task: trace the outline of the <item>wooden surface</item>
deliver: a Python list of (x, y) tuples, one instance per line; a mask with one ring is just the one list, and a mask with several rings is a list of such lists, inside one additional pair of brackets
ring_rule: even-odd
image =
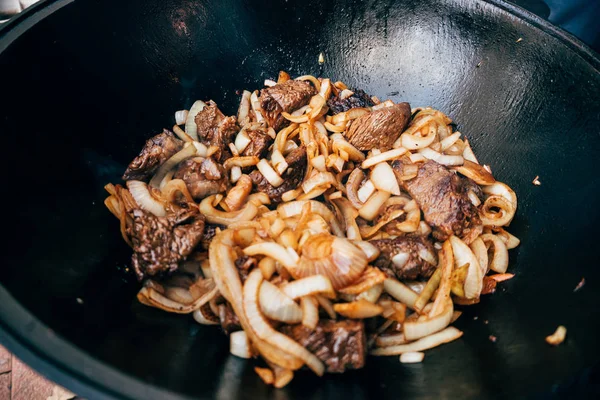
[(4, 348), (0, 345), (0, 400), (68, 400), (77, 397), (65, 389), (51, 382), (39, 375), (12, 355)]

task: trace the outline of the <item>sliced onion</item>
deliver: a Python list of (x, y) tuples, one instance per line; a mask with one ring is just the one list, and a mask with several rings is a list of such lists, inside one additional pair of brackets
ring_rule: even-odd
[(404, 214), (404, 210), (400, 209), (396, 209), (391, 212), (385, 215), (385, 218), (380, 219), (375, 225), (371, 226), (366, 225), (359, 228), (361, 235), (363, 239), (369, 239), (373, 237), (381, 228), (390, 222), (398, 218)]
[(431, 125), (426, 136), (417, 136), (416, 134), (404, 133), (400, 136), (402, 148), (403, 147), (410, 150), (415, 150), (425, 148), (433, 143), (437, 136), (437, 130), (435, 125)]
[(302, 321), (302, 325), (310, 329), (315, 329), (317, 325), (319, 320), (318, 303), (314, 297), (310, 296), (306, 296), (301, 298), (301, 305)]
[(384, 289), (388, 294), (409, 307), (414, 309), (414, 305), (419, 295), (402, 283), (392, 278), (389, 278), (384, 281)]
[(515, 248), (520, 244), (520, 240), (515, 236), (511, 234), (502, 228), (497, 228), (493, 230), (497, 236), (499, 236), (505, 243), (508, 250)]
[(335, 298), (335, 292), (330, 280), (326, 277), (322, 275), (314, 275), (293, 281), (285, 285), (282, 289), (283, 293), (293, 299), (316, 294), (322, 294), (328, 297)]
[(303, 319), (303, 311), (297, 303), (287, 296), (275, 285), (268, 281), (263, 281), (259, 290), (259, 302), (261, 310), (265, 316), (273, 320), (291, 324), (300, 323)]
[(335, 320), (336, 320), (337, 316), (333, 308), (333, 305), (331, 301), (327, 298), (321, 295), (314, 295), (315, 300), (316, 299), (320, 306), (327, 314), (330, 319)]
[(318, 92), (320, 92), (321, 87), (321, 83), (318, 79), (311, 75), (303, 75), (296, 78), (295, 79), (295, 80), (304, 81), (309, 81), (313, 84), (317, 91)]
[(460, 174), (469, 178), (479, 185), (493, 185), (496, 181), (492, 174), (481, 166), (480, 165), (467, 160), (465, 160), (463, 166), (454, 167), (453, 169), (460, 173)]
[(418, 152), (427, 159), (435, 161), (440, 164), (448, 166), (453, 166), (462, 165), (464, 162), (464, 158), (461, 156), (449, 155), (445, 155), (433, 150), (429, 148), (424, 148)]
[(449, 325), (453, 315), (453, 302), (447, 297), (444, 307), (441, 312), (434, 316), (427, 316), (424, 320), (410, 321), (405, 322), (403, 326), (403, 331), (406, 339), (410, 341), (419, 339), (440, 331)]
[(178, 125), (174, 125), (172, 130), (179, 138), (186, 142), (193, 142), (193, 140), (190, 136), (186, 134), (184, 130), (181, 129)]
[(181, 162), (189, 158), (197, 155), (196, 147), (190, 143), (186, 143), (182, 149), (167, 160), (163, 163), (150, 181), (149, 185), (155, 188), (159, 188), (161, 182), (167, 173)]
[(339, 97), (342, 99), (346, 99), (350, 97), (354, 94), (354, 92), (348, 89), (345, 89), (341, 91)]
[(516, 212), (517, 206), (517, 197), (514, 191), (507, 185), (501, 182), (496, 181), (494, 184), (487, 186), (483, 187), (482, 189), (484, 193), (491, 196), (494, 195), (500, 196), (504, 198), (510, 202), (513, 208)]
[(235, 356), (246, 359), (252, 358), (251, 348), (249, 340), (245, 332), (243, 331), (237, 331), (230, 334), (230, 353)]
[(235, 147), (239, 153), (242, 153), (247, 147), (251, 142), (251, 140), (248, 135), (244, 129), (242, 129), (236, 136), (235, 142), (234, 143)]
[(244, 309), (242, 289), (242, 286), (238, 271), (234, 264), (232, 247), (235, 243), (233, 239), (235, 235), (235, 230), (228, 229), (216, 235), (211, 242), (209, 252), (211, 268), (218, 290), (231, 305), (239, 319), (241, 325), (255, 347), (266, 360), (288, 369), (299, 369), (304, 363), (302, 359), (295, 355), (288, 349), (283, 349), (275, 344), (261, 339), (254, 331)]
[(189, 112), (188, 110), (180, 110), (175, 112), (175, 117), (176, 125), (181, 125), (185, 124), (188, 116)]
[(375, 165), (375, 166), (371, 171), (370, 180), (377, 189), (388, 192), (394, 195), (400, 195), (400, 191), (397, 179), (390, 165), (386, 162), (382, 162)]
[(454, 132), (456, 133), (451, 134), (440, 141), (440, 149), (442, 152), (448, 149), (456, 143), (459, 139), (462, 133), (458, 132)]
[(350, 160), (358, 162), (365, 160), (365, 155), (359, 150), (347, 141), (340, 133), (335, 133), (330, 136), (333, 151), (338, 152), (345, 151), (348, 155)]
[(347, 318), (356, 319), (372, 318), (378, 315), (382, 314), (384, 308), (379, 305), (361, 299), (350, 303), (338, 303), (333, 305), (335, 311), (339, 314)]
[(324, 188), (326, 189), (337, 183), (335, 178), (333, 174), (329, 172), (317, 172), (308, 179), (302, 183), (302, 188), (305, 193), (309, 192), (317, 187)]
[(277, 210), (283, 219), (296, 216), (301, 215), (303, 206), (309, 201), (311, 205), (311, 211), (323, 217), (331, 226), (333, 233), (337, 236), (345, 236), (335, 216), (328, 207), (319, 201), (311, 200), (299, 200), (280, 204), (277, 209)]
[(286, 268), (292, 268), (296, 266), (297, 260), (286, 248), (279, 244), (270, 242), (261, 242), (247, 247), (243, 250), (245, 254), (250, 256), (261, 255), (270, 257), (274, 259), (280, 263)]
[(144, 287), (138, 292), (137, 297), (142, 304), (149, 305), (163, 310), (169, 312), (181, 314), (188, 314), (198, 309), (218, 295), (218, 289), (212, 279), (202, 279), (199, 284), (196, 284), (196, 289), (200, 294), (199, 298), (188, 304), (182, 304), (167, 297), (151, 287)]
[(382, 162), (385, 162), (397, 159), (409, 151), (406, 148), (400, 147), (369, 157), (361, 163), (361, 168), (366, 169), (371, 167)]
[(508, 267), (508, 251), (504, 241), (497, 236), (492, 234), (484, 234), (480, 236), (481, 240), (485, 243), (490, 243), (493, 247), (494, 250), (492, 259), (489, 265), (489, 268), (494, 271), (500, 273), (505, 273)]
[(375, 343), (376, 343), (377, 347), (386, 347), (399, 345), (408, 343), (403, 333), (391, 335), (378, 336)]
[[(206, 316), (203, 311), (201, 307), (193, 312), (193, 317), (195, 321), (202, 325), (217, 325), (219, 324), (218, 319), (213, 313), (212, 318), (210, 316)], [(211, 313), (213, 312), (209, 310), (210, 314)]]
[(206, 218), (208, 222), (215, 224), (228, 226), (231, 224), (242, 221), (250, 221), (258, 214), (258, 208), (253, 202), (248, 201), (242, 209), (238, 211), (226, 212), (218, 210), (212, 205), (216, 195), (212, 195), (202, 200), (199, 206), (199, 210)]
[(327, 171), (326, 170), (326, 163), (325, 156), (321, 155), (318, 156), (310, 160), (311, 165), (316, 169), (321, 172)]
[(429, 279), (427, 283), (419, 295), (416, 301), (414, 306), (416, 311), (420, 313), (427, 304), (437, 289), (441, 281), (442, 275), (442, 268), (437, 268), (433, 275)]
[[(480, 216), (484, 226), (497, 227), (509, 225), (515, 214), (516, 210), (513, 206), (513, 204), (503, 197), (498, 195), (492, 195), (486, 199), (480, 210)], [(499, 208), (498, 212), (494, 211)]]
[(195, 142), (192, 142), (193, 145), (196, 149), (196, 154), (201, 157), (208, 157), (208, 150), (207, 146), (199, 142), (193, 141)]
[(272, 186), (277, 187), (281, 186), (284, 182), (280, 175), (273, 169), (266, 159), (262, 159), (257, 163), (257, 168), (259, 171)]
[(358, 215), (358, 211), (352, 206), (348, 200), (342, 197), (333, 201), (333, 202), (339, 209), (343, 217), (346, 230), (346, 237), (351, 240), (362, 240), (359, 227), (356, 222), (356, 219)]
[[(237, 120), (238, 124), (243, 127), (250, 122), (249, 114), (250, 110), (250, 100), (251, 94), (248, 90), (244, 90), (241, 98), (239, 108), (238, 107)], [(244, 150), (237, 149), (241, 152)], [(237, 148), (237, 143), (236, 146)]]
[(364, 252), (367, 257), (368, 261), (371, 262), (375, 260), (379, 256), (380, 252), (380, 250), (375, 246), (369, 242), (360, 240), (356, 240), (352, 243), (359, 248)]
[(463, 152), (463, 157), (467, 160), (477, 164), (479, 164), (479, 163), (470, 145), (469, 141), (465, 138), (464, 142), (465, 146)]
[(241, 177), (243, 175), (242, 170), (239, 166), (234, 166), (233, 168), (232, 166), (230, 180), (232, 183), (236, 183)]
[(272, 370), (268, 368), (264, 368), (256, 367), (254, 369), (257, 374), (266, 385), (271, 385), (274, 383), (275, 379), (274, 374)]
[(453, 253), (456, 267), (460, 267), (466, 264), (469, 264), (467, 275), (464, 286), (465, 297), (468, 299), (473, 299), (479, 297), (482, 289), (483, 281), (483, 275), (477, 259), (469, 247), (462, 240), (455, 236), (451, 236), (449, 240), (452, 246)]
[(251, 93), (250, 98), (250, 104), (255, 116), (256, 120), (256, 122), (260, 123), (264, 122), (264, 118), (261, 112), (260, 101), (259, 103), (258, 97), (257, 95), (258, 91), (255, 91)]
[(355, 300), (359, 300), (363, 299), (372, 303), (376, 303), (377, 301), (380, 297), (383, 291), (383, 283), (380, 283), (359, 294), (355, 297)]
[(229, 170), (235, 166), (243, 168), (253, 166), (259, 164), (259, 158), (255, 156), (240, 156), (236, 157), (230, 157), (223, 163), (223, 167), (227, 170)]
[(142, 209), (149, 212), (158, 217), (166, 216), (166, 211), (162, 203), (156, 200), (151, 194), (147, 187), (146, 183), (139, 181), (134, 180), (130, 180), (125, 183), (128, 189), (138, 206)]
[(481, 237), (477, 237), (470, 245), (470, 247), (477, 259), (483, 275), (485, 275), (488, 271), (488, 253), (487, 248)]
[(197, 128), (195, 121), (195, 117), (203, 110), (206, 105), (203, 101), (197, 100), (199, 101), (194, 102), (192, 106), (189, 111), (185, 124), (185, 130), (186, 134), (196, 141), (200, 140), (199, 139)]
[(410, 258), (410, 254), (406, 252), (399, 252), (392, 257), (392, 263), (398, 268), (403, 268), (406, 264)]
[(386, 276), (382, 271), (377, 268), (371, 267), (367, 267), (359, 278), (352, 283), (351, 285), (337, 289), (341, 293), (354, 295), (358, 295), (368, 290), (374, 286), (378, 285), (384, 282), (386, 278)]
[(258, 269), (254, 269), (249, 275), (243, 287), (243, 307), (251, 328), (258, 337), (277, 347), (286, 351), (304, 361), (308, 367), (312, 369), (318, 376), (322, 376), (325, 368), (322, 362), (314, 355), (298, 343), (285, 335), (280, 333), (271, 327), (259, 311), (258, 296), (259, 287), (263, 281), (262, 273)]
[(360, 209), (376, 191), (376, 187), (371, 179), (368, 179), (358, 190), (356, 194), (359, 202), (359, 206), (356, 208)]
[(425, 356), (423, 352), (408, 352), (400, 355), (400, 362), (403, 363), (419, 363), (423, 361), (424, 357)]
[(427, 161), (427, 157), (426, 159), (422, 154), (418, 153), (413, 153), (409, 155), (409, 157), (412, 163), (418, 163)]
[(358, 211), (360, 216), (367, 221), (371, 221), (377, 217), (382, 207), (389, 198), (390, 198), (391, 194), (385, 191), (378, 191), (372, 195), (364, 205)]
[(453, 327), (447, 327), (446, 329), (411, 343), (374, 349), (370, 354), (377, 356), (397, 355), (405, 353), (421, 351), (433, 348), (445, 343), (453, 341), (459, 338), (463, 335), (463, 332)]

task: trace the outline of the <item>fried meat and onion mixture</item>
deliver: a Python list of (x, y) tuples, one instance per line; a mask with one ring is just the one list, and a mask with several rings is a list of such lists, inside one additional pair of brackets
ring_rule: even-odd
[(198, 324), (219, 325), (231, 338), (231, 353), (244, 358), (261, 357), (264, 363), (255, 370), (265, 382), (280, 388), (290, 382), (295, 371), (305, 366), (319, 375), (364, 367), (368, 355), (403, 355), (403, 363), (423, 360), (422, 351), (459, 338), (463, 333), (450, 325), (461, 314), (454, 306), (478, 303), (481, 295), (494, 292), (496, 284), (512, 277), (507, 271), (509, 250), (519, 245), (519, 240), (505, 230), (515, 215), (518, 197), (506, 184), (496, 181), (489, 167), (480, 165), (467, 139), (453, 129), (450, 118), (433, 108), (413, 108), (407, 103), (382, 102), (359, 89), (350, 89), (343, 83), (306, 75), (293, 79), (282, 71), (277, 81), (266, 81), (264, 90), (243, 93), (237, 116), (226, 116), (213, 101), (196, 101), (190, 109), (176, 112), (176, 126), (149, 139), (123, 175), (124, 185), (107, 185), (106, 207), (119, 219), (122, 236), (133, 250), (131, 265), (143, 286), (137, 297), (143, 304), (176, 313), (191, 313)]

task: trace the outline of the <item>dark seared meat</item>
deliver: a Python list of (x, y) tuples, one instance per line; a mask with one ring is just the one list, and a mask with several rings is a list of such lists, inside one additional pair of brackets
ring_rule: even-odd
[(219, 305), (219, 318), (221, 325), (223, 331), (228, 335), (233, 332), (241, 330), (241, 325), (239, 320), (233, 309), (229, 303), (226, 303)]
[[(436, 264), (432, 264), (422, 259), (419, 255), (419, 251), (429, 252), (432, 257), (436, 259), (436, 252), (430, 240), (424, 237), (414, 236), (399, 236), (393, 239), (387, 239), (371, 240), (370, 243), (376, 246), (382, 252), (373, 264), (379, 268), (390, 276), (395, 276), (401, 280), (413, 280), (419, 278), (429, 278), (436, 269)], [(407, 253), (408, 257), (394, 263), (393, 258), (400, 253)]]
[(342, 320), (338, 321), (328, 320), (320, 320), (317, 326), (314, 330), (307, 328), (302, 325), (286, 325), (281, 328), (282, 333), (286, 334), (306, 348), (309, 351), (314, 354), (325, 364), (327, 373), (341, 373), (348, 369), (359, 369), (365, 366), (366, 352), (366, 338), (365, 329), (363, 321), (355, 320)]
[(161, 133), (147, 140), (144, 147), (138, 156), (130, 163), (123, 176), (123, 180), (133, 180), (148, 181), (151, 177), (165, 161), (183, 148), (183, 141), (179, 140), (173, 133), (166, 129)]
[(250, 129), (246, 130), (246, 134), (247, 134), (251, 141), (248, 145), (240, 155), (243, 156), (256, 156), (260, 158), (264, 158), (266, 156), (268, 149), (271, 145), (273, 143), (273, 139), (267, 134), (264, 128), (258, 128), (256, 129)]
[(249, 274), (250, 270), (254, 267), (258, 265), (258, 262), (256, 258), (245, 255), (242, 255), (235, 260), (235, 265), (239, 272), (240, 278), (242, 282), (245, 282)]
[[(433, 229), (432, 233), (435, 238), (441, 241), (448, 239), (451, 235), (455, 235), (463, 239), (467, 244), (473, 241), (482, 231), (483, 227), (477, 209), (470, 201), (467, 194), (469, 187), (473, 187), (470, 183), (436, 162), (430, 160), (420, 165), (417, 176), (412, 179), (404, 181), (399, 179), (400, 184), (418, 204), (423, 212), (425, 220)], [(395, 161), (392, 166), (397, 175), (402, 172), (401, 161)]]
[(280, 114), (283, 112), (292, 112), (309, 103), (311, 97), (317, 93), (316, 89), (309, 83), (305, 81), (288, 80), (286, 82), (261, 90), (260, 99), (262, 113), (268, 124), (276, 130), (276, 131), (288, 125), (288, 121)]
[(189, 159), (180, 164), (176, 172), (173, 177), (175, 179), (182, 179), (185, 183), (192, 197), (197, 201), (201, 200), (208, 196), (226, 191), (228, 187), (229, 183), (225, 169), (210, 157), (201, 161), (197, 159)]
[(307, 156), (305, 146), (301, 146), (292, 151), (285, 157), (288, 167), (282, 177), (284, 179), (284, 183), (278, 187), (275, 187), (270, 184), (258, 170), (255, 170), (249, 175), (257, 189), (255, 190), (258, 192), (266, 192), (272, 202), (277, 203), (281, 202), (281, 198), (282, 194), (290, 190), (295, 189), (300, 185), (304, 176), (307, 162)]
[(361, 108), (374, 106), (375, 104), (367, 93), (360, 89), (356, 89), (352, 95), (344, 99), (337, 96), (331, 96), (327, 103), (330, 110), (330, 114), (336, 114), (347, 111), (353, 108)]
[(198, 128), (199, 141), (208, 146), (217, 146), (220, 150), (214, 155), (217, 160), (222, 161), (231, 156), (228, 146), (232, 141), (234, 136), (239, 130), (236, 118), (232, 116), (227, 117), (221, 112), (213, 101), (209, 101), (202, 111), (195, 116), (195, 122)]
[(223, 228), (222, 228), (218, 225), (207, 223), (204, 230), (201, 241), (201, 244), (204, 249), (207, 250), (209, 249), (210, 243), (216, 234), (217, 227), (218, 228), (225, 229)]
[(358, 118), (352, 122), (345, 135), (349, 142), (361, 151), (367, 151), (376, 148), (382, 151), (389, 150), (408, 124), (411, 114), (410, 104), (406, 103), (400, 103), (393, 106), (380, 109), (364, 115)]
[(184, 261), (195, 248), (202, 238), (205, 223), (204, 218), (197, 210), (189, 209), (181, 209), (164, 217), (157, 217), (150, 213), (139, 209), (134, 209), (131, 214), (133, 220), (128, 229), (128, 234), (131, 238), (133, 249), (132, 264), (139, 281), (146, 276), (153, 276), (159, 274), (167, 274), (176, 270), (180, 262)]

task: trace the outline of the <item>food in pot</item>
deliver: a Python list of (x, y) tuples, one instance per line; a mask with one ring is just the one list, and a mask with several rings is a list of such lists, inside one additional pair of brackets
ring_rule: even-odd
[(459, 306), (478, 303), (481, 295), (495, 292), (496, 285), (513, 277), (508, 271), (508, 251), (519, 245), (519, 240), (506, 230), (515, 215), (518, 197), (506, 184), (496, 181), (489, 167), (480, 165), (468, 141), (456, 132), (449, 117), (431, 108), (412, 108), (405, 102), (381, 101), (359, 89), (350, 89), (343, 83), (307, 75), (294, 79), (282, 71), (277, 81), (266, 81), (266, 88), (253, 92), (243, 91), (237, 116), (226, 116), (213, 101), (196, 101), (190, 109), (176, 112), (176, 127), (151, 138), (124, 173), (125, 185), (108, 184), (106, 206), (119, 220), (122, 237), (133, 248), (132, 265), (138, 279), (144, 283), (137, 297), (143, 304), (170, 312), (192, 315), (199, 324), (219, 326), (231, 338), (231, 353), (243, 358), (260, 357), (265, 362), (254, 369), (265, 382), (279, 388), (291, 381), (295, 370), (306, 367), (320, 375), (362, 368), (369, 363), (367, 355), (400, 355), (403, 363), (423, 361), (423, 351), (460, 338), (463, 333), (450, 325), (460, 316)]

